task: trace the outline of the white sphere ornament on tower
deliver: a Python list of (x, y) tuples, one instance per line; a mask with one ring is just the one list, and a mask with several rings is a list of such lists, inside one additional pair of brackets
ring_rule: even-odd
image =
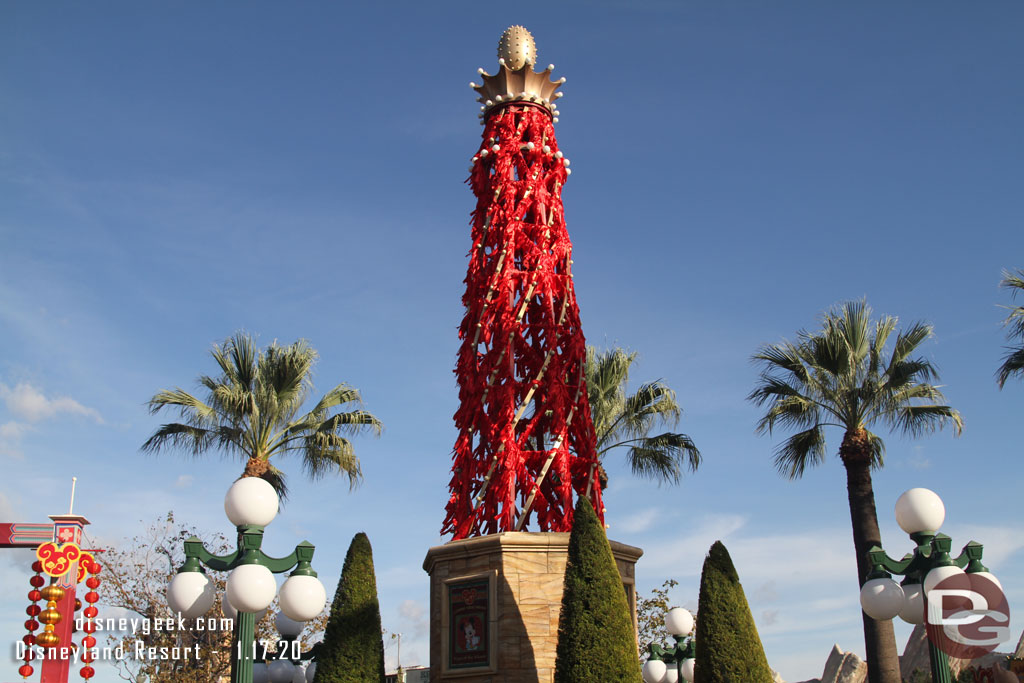
[(945, 510), (942, 500), (935, 492), (925, 488), (915, 488), (907, 491), (900, 496), (895, 505), (895, 516), (900, 527), (908, 534), (926, 533), (935, 534), (944, 522)]
[(257, 564), (245, 564), (237, 567), (229, 574), (226, 584), (226, 596), (231, 605), (240, 612), (259, 612), (267, 608), (272, 603), (277, 590), (277, 586), (273, 574), (266, 566)]
[(280, 589), (280, 608), (283, 613), (293, 620), (301, 622), (308, 621), (319, 615), (326, 605), (327, 599), (326, 591), (322, 583), (314, 576), (291, 574)]
[(244, 477), (234, 483), (229, 489), (225, 497), (224, 506), (225, 512), (230, 521), (237, 527), (245, 525), (266, 526), (275, 518), (278, 512), (279, 500), (277, 493), (269, 483), (258, 477)]
[(878, 578), (867, 581), (862, 588), (860, 596), (860, 601), (864, 612), (873, 619), (881, 621), (891, 619), (899, 614), (904, 605), (904, 594), (901, 586), (890, 578)]
[(656, 659), (650, 659), (643, 665), (642, 672), (642, 677), (645, 683), (662, 683), (667, 670), (667, 666), (663, 661)]
[(216, 596), (212, 582), (206, 574), (198, 571), (186, 571), (175, 574), (168, 586), (166, 594), (168, 605), (173, 612), (179, 613), (186, 618), (197, 618), (206, 613), (213, 605)]
[(692, 614), (686, 609), (677, 607), (670, 610), (665, 617), (665, 627), (669, 634), (676, 637), (686, 636), (691, 634), (693, 630), (695, 622)]

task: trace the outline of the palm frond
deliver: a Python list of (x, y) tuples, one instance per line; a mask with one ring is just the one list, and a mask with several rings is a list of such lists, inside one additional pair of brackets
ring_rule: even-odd
[(336, 433), (326, 432), (315, 432), (304, 437), (304, 446), (301, 452), (303, 470), (311, 480), (317, 480), (329, 473), (343, 474), (348, 476), (351, 488), (355, 488), (362, 479), (361, 466), (350, 441)]
[(213, 424), (216, 420), (216, 412), (204, 402), (191, 394), (179, 388), (171, 390), (160, 390), (148, 401), (149, 414), (154, 414), (167, 407), (178, 407), (182, 418), (197, 426)]
[(682, 412), (676, 398), (675, 392), (659, 380), (654, 382), (641, 385), (634, 394), (625, 399), (622, 411), (624, 428), (626, 433), (637, 436), (645, 434), (652, 428), (656, 419), (662, 420), (669, 424), (677, 424)]
[(897, 319), (890, 316), (887, 316), (877, 321), (872, 341), (870, 347), (870, 359), (869, 374), (876, 376), (880, 373), (882, 352), (886, 346), (888, 338), (896, 329)]
[(1007, 380), (1014, 375), (1024, 377), (1024, 346), (1009, 349), (1004, 358), (997, 372), (997, 382), (999, 387), (1002, 388)]
[(962, 433), (963, 425), (962, 418), (958, 411), (946, 405), (905, 405), (898, 409), (892, 422), (896, 428), (913, 436), (936, 431), (948, 423), (953, 425), (954, 433), (958, 436)]
[(289, 494), (289, 490), (286, 484), (285, 476), (283, 472), (274, 466), (268, 463), (268, 468), (266, 472), (259, 477), (270, 483), (277, 493), (279, 498), (282, 503), (286, 501)]
[(329, 410), (332, 408), (352, 403), (358, 405), (362, 404), (361, 396), (358, 390), (346, 384), (343, 383), (336, 386), (325, 394), (308, 414), (301, 419), (317, 419), (322, 420)]
[(919, 358), (919, 359), (904, 360), (894, 364), (890, 364), (885, 370), (885, 380), (882, 387), (882, 391), (896, 391), (910, 384), (935, 381), (938, 377), (938, 372), (934, 365), (928, 360)]
[(156, 431), (141, 447), (142, 452), (157, 453), (168, 447), (185, 451), (195, 456), (204, 454), (217, 440), (217, 435), (215, 431), (181, 423), (168, 423), (160, 426)]
[(257, 383), (265, 395), (265, 402), (277, 421), (284, 422), (292, 419), (304, 401), (311, 386), (311, 370), (318, 356), (316, 351), (304, 340), (300, 340), (288, 346), (280, 347), (275, 344), (268, 347), (260, 360), (257, 375)]
[(808, 371), (799, 347), (785, 340), (777, 344), (762, 346), (752, 357), (752, 361), (761, 365), (764, 369), (762, 374), (771, 373), (778, 368), (792, 375), (797, 382), (802, 383), (808, 381)]
[(701, 455), (688, 435), (676, 433), (665, 433), (656, 436), (639, 439), (629, 448), (627, 459), (633, 473), (642, 477), (675, 483), (680, 482), (683, 467), (694, 473), (700, 465)]
[(889, 362), (889, 366), (892, 367), (904, 362), (925, 340), (932, 336), (933, 330), (931, 325), (921, 322), (913, 323), (910, 328), (898, 334), (893, 349), (892, 355)]
[(873, 469), (879, 469), (884, 465), (885, 445), (883, 439), (866, 429), (864, 430), (868, 437), (870, 450), (870, 467)]
[[(997, 384), (1001, 390), (1008, 379), (1015, 375), (1024, 376), (1024, 345), (1008, 347), (1001, 364), (996, 373)], [(1009, 313), (1002, 323), (1007, 329), (1007, 338), (1011, 340), (1016, 339), (1024, 340), (1024, 306), (1007, 306)], [(1024, 292), (1024, 269), (1019, 269), (1014, 272), (1003, 271), (1003, 279), (999, 286), (1011, 290), (1011, 298), (1015, 298), (1019, 292)]]
[(819, 425), (822, 421), (821, 411), (818, 405), (806, 397), (797, 394), (779, 397), (771, 406), (765, 416), (758, 422), (756, 430), (758, 434), (772, 433), (776, 425), (789, 426), (806, 429)]
[(793, 434), (775, 450), (774, 461), (777, 470), (789, 479), (796, 479), (802, 477), (807, 468), (821, 464), (825, 458), (825, 444), (824, 433), (821, 427), (815, 427)]
[(630, 367), (637, 357), (637, 353), (615, 348), (602, 352), (593, 347), (588, 347), (585, 371), (590, 408), (596, 436), (599, 458), (616, 448), (628, 448), (627, 459), (634, 473), (640, 476), (676, 483), (680, 481), (684, 466), (693, 472), (699, 466), (701, 455), (688, 435), (669, 432), (655, 436), (647, 436), (658, 423), (676, 425), (682, 413), (675, 392), (661, 380), (642, 384), (631, 396), (627, 394)]

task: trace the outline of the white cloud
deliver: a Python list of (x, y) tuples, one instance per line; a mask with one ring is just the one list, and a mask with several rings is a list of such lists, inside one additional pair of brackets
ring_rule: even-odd
[(23, 458), (23, 454), (20, 448), (20, 442), (23, 436), (31, 428), (27, 425), (12, 421), (0, 425), (0, 456), (7, 456), (17, 458)]
[(187, 488), (191, 486), (195, 478), (191, 475), (180, 475), (175, 482), (174, 485), (175, 488)]
[(653, 572), (668, 572), (677, 578), (684, 576), (699, 575), (705, 554), (715, 541), (728, 538), (746, 525), (748, 519), (742, 515), (719, 514), (710, 514), (700, 517), (690, 526), (685, 528), (688, 533), (669, 542), (658, 545), (648, 543), (646, 552), (642, 560), (645, 570)]
[(26, 425), (13, 421), (0, 425), (0, 439), (5, 439), (16, 440), (20, 439), (28, 428)]
[(8, 408), (14, 415), (30, 422), (36, 422), (63, 413), (74, 414), (92, 418), (99, 424), (103, 424), (103, 419), (97, 411), (87, 407), (69, 397), (46, 398), (40, 390), (25, 382), (21, 382), (12, 389), (0, 382), (0, 396), (5, 402)]
[(16, 519), (14, 507), (6, 493), (0, 492), (0, 520), (12, 521)]
[(620, 520), (609, 522), (610, 528), (614, 529), (615, 534), (620, 532), (630, 534), (643, 532), (651, 528), (659, 519), (662, 513), (656, 508), (648, 508), (627, 516)]

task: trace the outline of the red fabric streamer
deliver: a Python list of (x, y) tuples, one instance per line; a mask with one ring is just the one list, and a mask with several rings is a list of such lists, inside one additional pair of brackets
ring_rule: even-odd
[(550, 114), (540, 107), (514, 103), (490, 113), (468, 182), (478, 200), (472, 222), (472, 245), (463, 302), (467, 310), (459, 331), (461, 343), (455, 370), (459, 387), (460, 407), (454, 417), (459, 434), (454, 449), (450, 496), (441, 532), (457, 538), (524, 529), (534, 515), (540, 531), (570, 531), (575, 496), (588, 495), (602, 521), (604, 511), (596, 475), (596, 441), (586, 392), (584, 366), (586, 351), (571, 275), (571, 244), (565, 225), (561, 194), (568, 173), (557, 144)]

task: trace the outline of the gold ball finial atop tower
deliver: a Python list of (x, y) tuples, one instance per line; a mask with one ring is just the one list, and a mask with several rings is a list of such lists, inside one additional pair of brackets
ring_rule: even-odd
[(518, 70), (529, 64), (536, 64), (537, 53), (535, 40), (528, 30), (518, 25), (512, 25), (502, 34), (498, 47), (498, 56), (500, 60), (504, 60), (504, 64), (511, 70)]

